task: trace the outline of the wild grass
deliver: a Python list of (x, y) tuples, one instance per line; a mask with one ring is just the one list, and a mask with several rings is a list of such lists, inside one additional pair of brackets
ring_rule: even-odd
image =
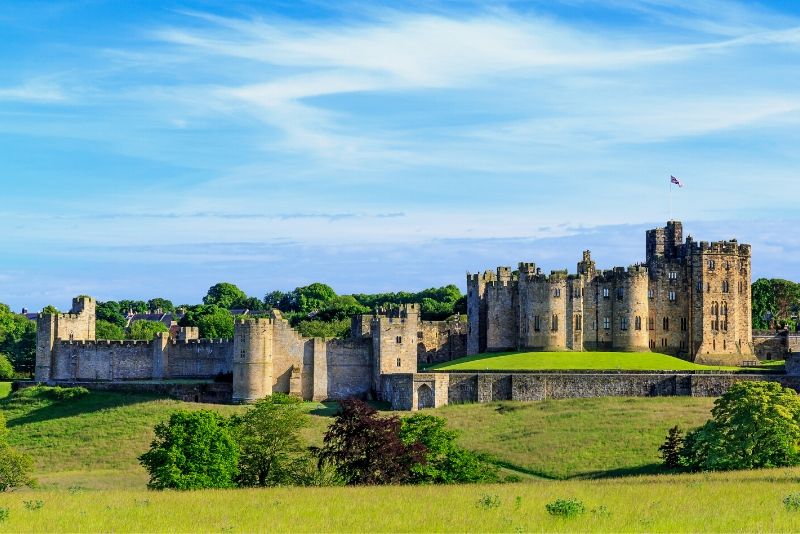
[[(800, 469), (783, 469), (720, 474), (636, 477), (585, 481), (540, 481), (524, 484), (457, 486), (316, 488), (280, 488), (257, 490), (213, 490), (190, 492), (131, 490), (92, 491), (79, 489), (0, 494), (0, 508), (8, 508), (8, 517), (0, 523), (1, 531), (72, 532), (408, 532), (739, 532), (796, 532), (800, 524), (800, 513), (784, 505), (785, 496), (797, 492)], [(559, 499), (577, 499), (586, 507), (584, 513), (570, 519), (549, 514), (544, 506)], [(31, 501), (42, 501), (41, 507), (24, 505)]]
[(506, 352), (504, 353), (486, 353), (469, 356), (429, 367), (426, 369), (447, 371), (520, 370), (627, 370), (646, 371), (650, 370), (667, 371), (726, 370), (739, 370), (758, 371), (760, 367), (730, 367), (702, 365), (664, 354), (651, 352)]

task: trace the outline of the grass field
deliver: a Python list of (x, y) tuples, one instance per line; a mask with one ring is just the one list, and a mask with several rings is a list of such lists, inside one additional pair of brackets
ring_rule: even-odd
[[(744, 368), (701, 365), (665, 354), (649, 352), (636, 353), (614, 352), (508, 352), (504, 353), (487, 353), (469, 356), (429, 367), (428, 370), (461, 371), (506, 370), (638, 370), (681, 371), (706, 370), (741, 370), (757, 371), (761, 368), (753, 367)], [(775, 369), (774, 364), (770, 369)]]
[[(508, 531), (797, 531), (800, 527), (800, 512), (786, 512), (781, 500), (789, 493), (800, 492), (800, 469), (791, 469), (707, 475), (642, 475), (657, 471), (657, 449), (670, 425), (692, 427), (706, 421), (714, 399), (689, 397), (568, 399), (529, 403), (508, 402), (447, 406), (429, 412), (446, 418), (450, 426), (462, 431), (460, 441), (466, 447), (491, 453), (507, 474), (519, 474), (524, 482), (515, 484), (431, 487), (330, 488), (288, 488), (186, 492), (155, 492), (144, 489), (147, 476), (135, 460), (150, 444), (153, 426), (175, 410), (207, 408), (230, 414), (245, 407), (192, 404), (145, 395), (96, 392), (72, 401), (11, 397), (0, 400), (0, 409), (6, 416), (13, 444), (34, 456), (40, 488), (0, 495), (0, 508), (8, 508), (9, 517), (0, 523), (0, 531), (209, 531)], [(549, 517), (543, 505), (558, 498), (580, 497), (588, 509), (583, 517), (568, 520)], [(318, 443), (335, 410), (335, 405), (306, 403), (313, 424), (304, 433), (309, 444)]]
[[(8, 509), (8, 518), (0, 524), (2, 531), (121, 532), (451, 532), (710, 532), (796, 532), (800, 527), (800, 511), (788, 511), (782, 503), (784, 496), (800, 491), (800, 469), (785, 469), (722, 474), (639, 477), (585, 481), (538, 481), (522, 485), (322, 488), (279, 488), (259, 490), (219, 490), (184, 492), (132, 490), (88, 491), (76, 487), (69, 491), (46, 491), (0, 494), (0, 507)], [(579, 498), (587, 508), (579, 518), (569, 519), (551, 517), (544, 505), (559, 498)]]

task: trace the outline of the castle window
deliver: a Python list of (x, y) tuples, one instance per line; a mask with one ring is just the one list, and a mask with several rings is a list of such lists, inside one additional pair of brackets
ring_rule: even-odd
[(730, 268), (730, 262), (726, 260), (725, 262), (724, 260), (724, 266), (725, 270), (729, 270)]
[(686, 331), (688, 326), (688, 322), (687, 318), (683, 317), (682, 319), (681, 317), (681, 331)]
[(648, 289), (648, 298), (653, 299), (655, 295), (655, 290), (653, 289)]
[(708, 270), (714, 270), (715, 268), (715, 260), (711, 259), (709, 259), (708, 261), (707, 259), (707, 264)]
[(579, 332), (582, 328), (582, 316), (580, 315), (576, 315), (575, 318), (575, 330)]
[(602, 294), (603, 298), (608, 298), (609, 296), (609, 288), (605, 287), (602, 290)]
[(559, 288), (555, 288), (554, 291), (554, 297), (560, 297), (561, 295), (561, 289)]
[(662, 341), (661, 346), (663, 347), (667, 347), (667, 340), (666, 338), (662, 338)]
[(722, 330), (725, 331), (729, 330), (728, 329), (728, 322), (726, 318), (725, 320), (721, 321)]
[(624, 297), (624, 288), (620, 287), (616, 289), (616, 296), (618, 300), (622, 300)]
[(240, 358), (244, 359), (246, 355), (245, 351), (243, 348), (240, 352)]
[(397, 336), (396, 339), (396, 343), (400, 344), (401, 342), (402, 344), (402, 338), (401, 336)]
[(714, 315), (718, 315), (719, 313), (719, 306), (717, 302), (713, 302), (711, 306), (711, 314)]
[(668, 331), (669, 329), (669, 319), (668, 317), (664, 317), (662, 322), (662, 326), (664, 331)]
[(620, 321), (620, 329), (624, 331), (628, 329), (628, 318), (626, 317), (622, 317)]
[(401, 358), (397, 358), (396, 362), (396, 366), (399, 367), (401, 367)]
[(635, 330), (641, 330), (642, 328), (642, 321), (641, 316), (636, 316), (635, 319)]
[(722, 292), (724, 293), (728, 293), (729, 291), (729, 282), (726, 280), (722, 282)]
[(592, 323), (592, 330), (596, 330), (597, 328), (597, 324), (596, 320), (593, 320)]
[(419, 339), (423, 339), (424, 335), (421, 331), (417, 333), (417, 338)]
[(727, 349), (726, 348), (726, 340), (723, 340), (723, 350)]
[(677, 272), (675, 271), (670, 271), (668, 274), (668, 279), (673, 280), (677, 280)]
[(534, 318), (534, 331), (540, 331), (540, 319), (539, 315), (535, 315)]
[(668, 296), (670, 301), (675, 302), (676, 300), (676, 292), (674, 291), (669, 291)]
[(648, 320), (648, 330), (654, 330), (654, 318), (652, 317), (651, 316)]
[(726, 316), (728, 315), (728, 308), (727, 303), (723, 301), (721, 309), (721, 315)]
[(552, 331), (558, 331), (558, 315), (555, 315), (555, 313), (552, 317)]
[(698, 281), (697, 284), (697, 292), (702, 293), (703, 286), (702, 281)]
[(603, 327), (605, 330), (609, 330), (610, 328), (610, 319), (607, 317), (606, 316), (603, 320)]

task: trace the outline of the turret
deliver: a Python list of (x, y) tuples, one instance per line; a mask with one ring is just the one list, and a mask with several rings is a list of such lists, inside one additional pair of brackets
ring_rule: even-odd
[(273, 321), (269, 318), (259, 318), (255, 319), (240, 319), (236, 321), (234, 331), (233, 380), (233, 402), (238, 403), (252, 403), (272, 393), (273, 375)]

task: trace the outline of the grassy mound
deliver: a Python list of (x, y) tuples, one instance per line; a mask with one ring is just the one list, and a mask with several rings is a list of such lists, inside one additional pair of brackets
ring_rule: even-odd
[(504, 353), (487, 353), (469, 356), (429, 367), (430, 370), (456, 371), (472, 371), (495, 370), (507, 371), (522, 370), (630, 370), (645, 371), (649, 370), (670, 371), (714, 370), (736, 370), (745, 369), (751, 371), (758, 370), (759, 368), (722, 367), (696, 364), (665, 354), (650, 352), (635, 353), (617, 352), (508, 352)]

